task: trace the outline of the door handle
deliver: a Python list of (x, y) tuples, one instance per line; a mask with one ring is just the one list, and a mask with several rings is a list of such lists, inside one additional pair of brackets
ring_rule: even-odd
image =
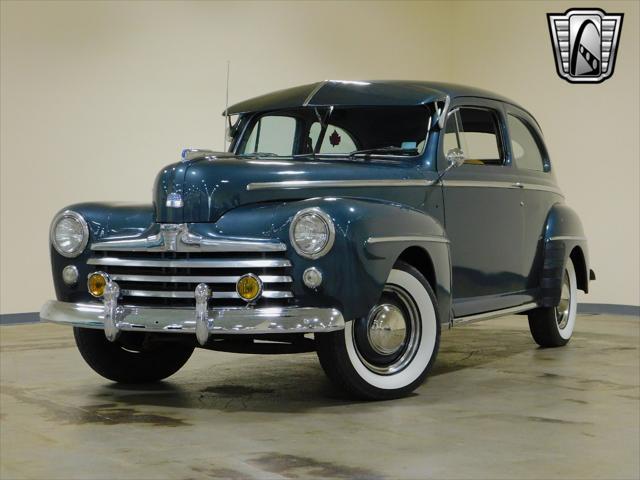
[(521, 182), (517, 182), (512, 184), (512, 187), (520, 188), (524, 188), (524, 186)]

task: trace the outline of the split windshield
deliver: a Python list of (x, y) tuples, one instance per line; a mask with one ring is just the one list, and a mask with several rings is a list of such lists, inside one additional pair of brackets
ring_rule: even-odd
[(307, 107), (260, 114), (253, 118), (238, 143), (236, 154), (251, 156), (299, 156), (346, 157), (351, 156), (386, 155), (410, 157), (420, 155), (423, 151), (428, 130), (430, 110), (424, 106), (411, 106), (409, 107)]

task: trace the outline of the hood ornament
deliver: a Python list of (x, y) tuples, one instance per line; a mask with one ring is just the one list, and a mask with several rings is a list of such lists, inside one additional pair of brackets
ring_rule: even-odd
[(179, 193), (169, 193), (166, 198), (166, 207), (171, 208), (182, 208), (184, 205), (182, 197), (183, 196)]
[(218, 158), (222, 152), (215, 152), (211, 150), (205, 149), (196, 149), (188, 148), (182, 150), (181, 155), (181, 162), (188, 162), (195, 159), (202, 158), (209, 160), (214, 160)]

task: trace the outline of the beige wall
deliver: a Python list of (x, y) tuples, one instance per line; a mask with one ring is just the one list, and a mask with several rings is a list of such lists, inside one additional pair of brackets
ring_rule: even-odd
[[(0, 313), (35, 311), (45, 299), (53, 296), (48, 264), (47, 233), (51, 216), (63, 205), (86, 200), (121, 200), (150, 201), (152, 182), (157, 170), (176, 159), (183, 146), (220, 148), (222, 144), (225, 70), (226, 59), (231, 59), (231, 102), (276, 89), (327, 78), (405, 78), (460, 82), (491, 89), (516, 99), (531, 110), (543, 126), (561, 185), (584, 221), (591, 244), (593, 264), (600, 276), (586, 302), (639, 304), (639, 122), (638, 3), (606, 3), (606, 10), (626, 12), (615, 77), (598, 86), (570, 85), (556, 77), (544, 13), (569, 8), (571, 3), (445, 2), (441, 3), (325, 2), (195, 2), (191, 3), (151, 2), (1, 2), (0, 134), (1, 138)], [(599, 170), (616, 174), (599, 176)]]

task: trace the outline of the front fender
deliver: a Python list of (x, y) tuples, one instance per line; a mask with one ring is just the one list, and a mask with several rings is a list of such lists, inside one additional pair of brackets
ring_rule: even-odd
[[(89, 230), (89, 240), (85, 249), (77, 258), (67, 258), (59, 254), (50, 243), (50, 250), (51, 262), (54, 285), (57, 299), (61, 301), (72, 302), (80, 302), (92, 299), (86, 289), (85, 279), (95, 268), (87, 265), (87, 261), (91, 255), (90, 247), (92, 243), (104, 238), (115, 236), (134, 236), (141, 235), (150, 225), (153, 221), (153, 205), (114, 203), (101, 203), (93, 202), (70, 205), (60, 211), (71, 210), (82, 215), (88, 224)], [(76, 285), (70, 286), (65, 284), (62, 280), (62, 269), (68, 265), (75, 265), (78, 270), (80, 280)]]
[[(255, 217), (255, 208), (242, 207), (228, 212), (217, 223), (217, 228), (231, 235), (250, 234), (245, 230), (249, 224), (242, 217), (252, 217), (257, 220), (251, 228), (251, 233), (278, 239), (288, 245), (288, 255), (293, 265), (293, 290), (296, 300), (301, 306), (334, 307), (341, 310), (347, 320), (366, 315), (379, 298), (393, 265), (405, 250), (413, 247), (424, 251), (432, 265), (413, 265), (423, 271), (432, 268), (435, 280), (434, 290), (439, 302), (441, 320), (448, 323), (450, 308), (450, 267), (448, 243), (442, 225), (434, 218), (423, 212), (398, 204), (366, 199), (338, 198), (314, 198), (307, 200), (283, 203), (269, 207), (264, 206), (259, 221)], [(336, 238), (332, 250), (322, 258), (311, 260), (298, 255), (290, 244), (289, 229), (292, 219), (299, 210), (316, 206), (327, 213), (335, 223)], [(301, 280), (304, 269), (314, 266), (322, 272), (323, 282), (320, 288), (313, 290), (306, 287)], [(270, 223), (271, 233), (267, 232)]]

